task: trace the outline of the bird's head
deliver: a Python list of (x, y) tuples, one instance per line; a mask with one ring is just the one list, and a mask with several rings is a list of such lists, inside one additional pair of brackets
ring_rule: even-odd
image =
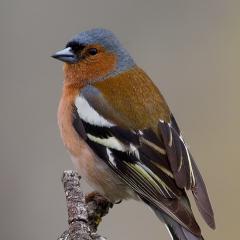
[(104, 29), (97, 28), (80, 33), (72, 38), (66, 45), (64, 49), (55, 53), (52, 57), (62, 61), (65, 63), (64, 69), (65, 75), (65, 80), (70, 84), (81, 84), (85, 85), (92, 82), (100, 81), (118, 74), (122, 72), (126, 71), (133, 67), (135, 64), (133, 60), (127, 51), (122, 46), (119, 41), (111, 31)]

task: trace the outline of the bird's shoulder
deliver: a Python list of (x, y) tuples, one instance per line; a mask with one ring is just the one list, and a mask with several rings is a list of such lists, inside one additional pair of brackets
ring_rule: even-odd
[[(159, 119), (166, 121), (170, 121), (170, 112), (167, 104), (163, 96), (147, 74), (141, 69), (135, 66), (129, 70), (106, 79), (95, 83), (91, 85), (92, 94), (89, 93), (89, 86), (87, 89), (88, 93), (87, 98), (98, 98), (101, 104), (101, 111), (109, 117), (113, 118), (114, 121), (119, 121), (123, 120), (130, 128), (141, 129), (149, 127), (156, 128)], [(114, 115), (108, 116), (107, 111), (111, 109)], [(81, 92), (86, 96), (86, 88)]]

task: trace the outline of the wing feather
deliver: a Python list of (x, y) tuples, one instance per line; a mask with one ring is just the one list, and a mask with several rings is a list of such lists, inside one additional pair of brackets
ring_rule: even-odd
[[(191, 154), (185, 142), (184, 141), (178, 126), (173, 116), (171, 116), (171, 122), (167, 123), (162, 121), (159, 122), (159, 127), (167, 152), (168, 157), (177, 185), (181, 188), (191, 189), (193, 193), (196, 204), (202, 216), (206, 222), (211, 228), (215, 228), (214, 214), (203, 179)], [(172, 145), (170, 146), (168, 145), (172, 134)]]
[[(201, 235), (199, 227), (195, 220), (189, 204), (182, 200), (186, 198), (185, 189), (190, 189), (193, 191), (197, 205), (205, 220), (210, 226), (214, 226), (214, 221), (212, 209), (209, 201), (204, 183), (200, 174), (183, 139), (174, 117), (171, 115), (171, 122), (159, 121), (159, 134), (157, 134), (151, 129), (130, 129), (122, 122), (115, 121), (112, 119), (118, 119), (120, 113), (115, 113), (111, 106), (107, 105), (101, 94), (88, 88), (88, 90), (84, 92), (83, 96), (95, 117), (99, 115), (100, 119), (99, 121), (95, 118), (94, 121), (87, 118), (81, 119), (75, 118), (73, 125), (78, 133), (86, 138), (86, 141), (89, 145), (100, 158), (108, 164), (110, 168), (130, 186), (141, 198), (157, 208), (161, 209), (183, 226), (196, 235)], [(112, 124), (101, 124), (110, 122)], [(78, 114), (81, 109), (77, 109)], [(98, 112), (95, 115), (94, 111)], [(109, 115), (111, 120), (109, 122)]]
[[(127, 154), (116, 150), (110, 149), (114, 162), (105, 156), (108, 154), (100, 154), (99, 156), (111, 167), (113, 171), (125, 181), (141, 198), (146, 200), (156, 207), (162, 210), (190, 231), (195, 234), (199, 236), (201, 235), (199, 227), (195, 220), (193, 215), (186, 206), (182, 202), (179, 198), (174, 198), (169, 191), (169, 196), (166, 189), (162, 188), (155, 182), (154, 175), (150, 175), (146, 167), (133, 156), (129, 158)], [(89, 145), (97, 152), (99, 151), (99, 148), (103, 148), (103, 146), (97, 146), (100, 144), (88, 141)]]

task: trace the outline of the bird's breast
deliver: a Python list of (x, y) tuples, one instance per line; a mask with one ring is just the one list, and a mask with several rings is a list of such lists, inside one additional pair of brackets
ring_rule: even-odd
[(60, 131), (61, 136), (64, 144), (71, 153), (71, 154), (75, 155), (79, 155), (81, 151), (85, 144), (83, 140), (79, 137), (77, 133), (74, 129), (72, 124), (73, 120), (73, 116), (72, 114), (73, 112), (74, 96), (63, 94), (63, 95), (60, 101), (58, 111), (58, 123)]
[(76, 131), (73, 125), (73, 108), (77, 100), (79, 105), (81, 106), (80, 111), (80, 116), (87, 121), (93, 123), (97, 121), (107, 121), (98, 117), (101, 117), (91, 108), (87, 101), (84, 100), (84, 98), (79, 97), (79, 94), (74, 94), (70, 95), (63, 94), (59, 105), (58, 114), (58, 122), (62, 139), (64, 144), (70, 153), (73, 163), (77, 170), (80, 174), (89, 184), (92, 187), (113, 202), (120, 199), (135, 198), (137, 197), (131, 189), (111, 170), (103, 160), (98, 157)]

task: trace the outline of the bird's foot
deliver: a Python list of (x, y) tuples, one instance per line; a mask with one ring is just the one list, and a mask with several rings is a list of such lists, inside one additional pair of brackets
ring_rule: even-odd
[(88, 206), (88, 216), (89, 224), (92, 228), (93, 231), (96, 231), (98, 226), (101, 221), (103, 216), (105, 216), (109, 211), (109, 207), (110, 209), (113, 205), (112, 203), (108, 201), (105, 197), (101, 195), (97, 192), (92, 192), (87, 195), (86, 194), (85, 200)]

